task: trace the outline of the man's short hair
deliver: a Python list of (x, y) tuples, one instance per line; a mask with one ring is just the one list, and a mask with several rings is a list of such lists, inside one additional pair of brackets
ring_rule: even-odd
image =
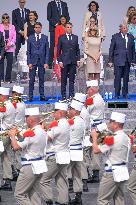
[(67, 24), (72, 26), (74, 25), (70, 22), (68, 22), (67, 21), (66, 26)]
[(35, 24), (35, 28), (37, 24), (38, 25), (42, 27), (42, 23), (40, 22), (36, 22)]

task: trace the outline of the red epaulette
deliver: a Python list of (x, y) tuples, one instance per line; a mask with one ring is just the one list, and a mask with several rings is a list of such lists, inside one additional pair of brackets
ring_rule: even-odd
[(26, 138), (27, 137), (31, 137), (35, 136), (35, 134), (33, 130), (29, 129), (30, 130), (26, 130), (23, 134), (23, 137)]
[(57, 127), (58, 125), (58, 121), (53, 121), (53, 123), (52, 121), (48, 127), (50, 129), (54, 127)]
[(17, 103), (16, 102), (12, 102), (13, 105), (16, 110), (17, 107)]
[(68, 119), (68, 121), (69, 125), (73, 125), (74, 123), (74, 119)]
[(7, 107), (4, 106), (0, 107), (0, 112), (6, 112), (6, 108)]
[(85, 106), (88, 106), (94, 104), (93, 99), (94, 98), (88, 98), (85, 103)]
[(107, 146), (112, 146), (114, 143), (114, 137), (112, 136), (106, 136), (104, 139), (104, 144), (109, 145)]

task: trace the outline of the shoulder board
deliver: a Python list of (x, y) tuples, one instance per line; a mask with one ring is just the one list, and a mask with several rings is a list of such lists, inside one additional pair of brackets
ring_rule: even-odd
[(58, 121), (53, 121), (53, 123), (52, 121), (48, 127), (50, 129), (54, 127), (57, 127), (58, 125)]
[(114, 143), (114, 136), (106, 136), (104, 139), (104, 144), (109, 145), (107, 146), (112, 146)]
[(30, 130), (26, 130), (23, 134), (23, 137), (26, 138), (27, 137), (31, 137), (35, 136), (35, 135), (34, 131), (29, 129)]
[(74, 123), (74, 119), (68, 119), (68, 121), (69, 125), (73, 125)]
[(88, 98), (85, 103), (86, 107), (87, 106), (94, 104), (93, 98)]

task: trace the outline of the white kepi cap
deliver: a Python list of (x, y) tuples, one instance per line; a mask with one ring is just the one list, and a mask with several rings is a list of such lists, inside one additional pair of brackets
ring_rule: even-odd
[(25, 115), (27, 116), (28, 115), (29, 116), (33, 116), (40, 115), (39, 107), (34, 107), (30, 108), (26, 108), (25, 111)]
[(98, 87), (99, 83), (98, 85), (98, 80), (89, 80), (91, 81), (86, 81), (87, 88), (88, 87)]
[(12, 92), (13, 91), (14, 91), (18, 93), (23, 94), (24, 90), (24, 87), (14, 85), (13, 88)]
[(7, 95), (8, 97), (10, 89), (10, 88), (0, 87), (0, 94), (3, 95)]
[(78, 101), (74, 100), (73, 99), (70, 105), (71, 108), (73, 108), (78, 111), (81, 111), (84, 105), (84, 104)]
[(114, 112), (112, 112), (111, 117), (110, 119), (115, 121), (119, 123), (124, 123), (126, 119), (126, 115), (122, 113)]
[(68, 104), (66, 103), (60, 102), (56, 102), (55, 105), (55, 110), (59, 110), (66, 111), (68, 110)]
[(86, 101), (86, 94), (80, 93), (75, 93), (74, 100), (76, 100), (83, 103)]

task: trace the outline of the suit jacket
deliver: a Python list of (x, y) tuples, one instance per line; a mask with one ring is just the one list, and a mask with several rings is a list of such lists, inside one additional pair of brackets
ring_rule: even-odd
[[(5, 46), (3, 34), (4, 33), (0, 32), (0, 55), (3, 59), (4, 56)], [(1, 63), (1, 59), (0, 61)]]
[(133, 62), (135, 62), (135, 49), (134, 38), (131, 34), (127, 34), (128, 38), (127, 49), (126, 46), (126, 41), (122, 36), (120, 31), (119, 33), (117, 33), (112, 36), (109, 52), (109, 61), (114, 63), (115, 66), (124, 66), (126, 61), (126, 60), (131, 64)]
[[(6, 50), (6, 52), (15, 52), (15, 48), (16, 38), (16, 31), (14, 25), (10, 24), (9, 25), (9, 34), (8, 45), (10, 46), (9, 49)], [(2, 24), (0, 24), (0, 30), (3, 34), (4, 38), (5, 41), (5, 36), (4, 25)]]
[[(49, 29), (50, 33), (52, 31), (54, 31), (55, 27), (55, 25), (59, 22), (60, 18), (60, 16), (58, 10), (57, 5), (55, 1), (56, 0), (49, 2), (47, 8), (47, 19), (49, 22)], [(67, 3), (62, 1), (61, 0), (62, 16), (63, 14), (66, 18), (68, 22), (70, 19), (68, 10)]]
[(31, 10), (24, 8), (25, 16), (25, 20), (23, 21), (21, 17), (20, 9), (18, 8), (12, 11), (12, 23), (15, 27), (16, 28), (16, 32), (19, 33), (19, 31), (23, 31), (24, 29), (24, 24), (28, 21), (29, 17), (28, 18), (30, 11)]
[(80, 61), (80, 51), (78, 41), (78, 36), (72, 34), (72, 40), (68, 40), (67, 35), (65, 34), (59, 37), (57, 53), (58, 58), (58, 62), (62, 62), (65, 65), (73, 63), (71, 64), (77, 64), (77, 61)]
[(42, 34), (41, 33), (40, 45), (38, 49), (37, 44), (35, 34), (34, 35), (30, 35), (27, 42), (27, 64), (30, 65), (28, 64), (36, 65), (38, 61), (39, 58), (40, 60), (41, 65), (48, 64), (49, 58), (49, 48), (48, 37), (46, 35)]

